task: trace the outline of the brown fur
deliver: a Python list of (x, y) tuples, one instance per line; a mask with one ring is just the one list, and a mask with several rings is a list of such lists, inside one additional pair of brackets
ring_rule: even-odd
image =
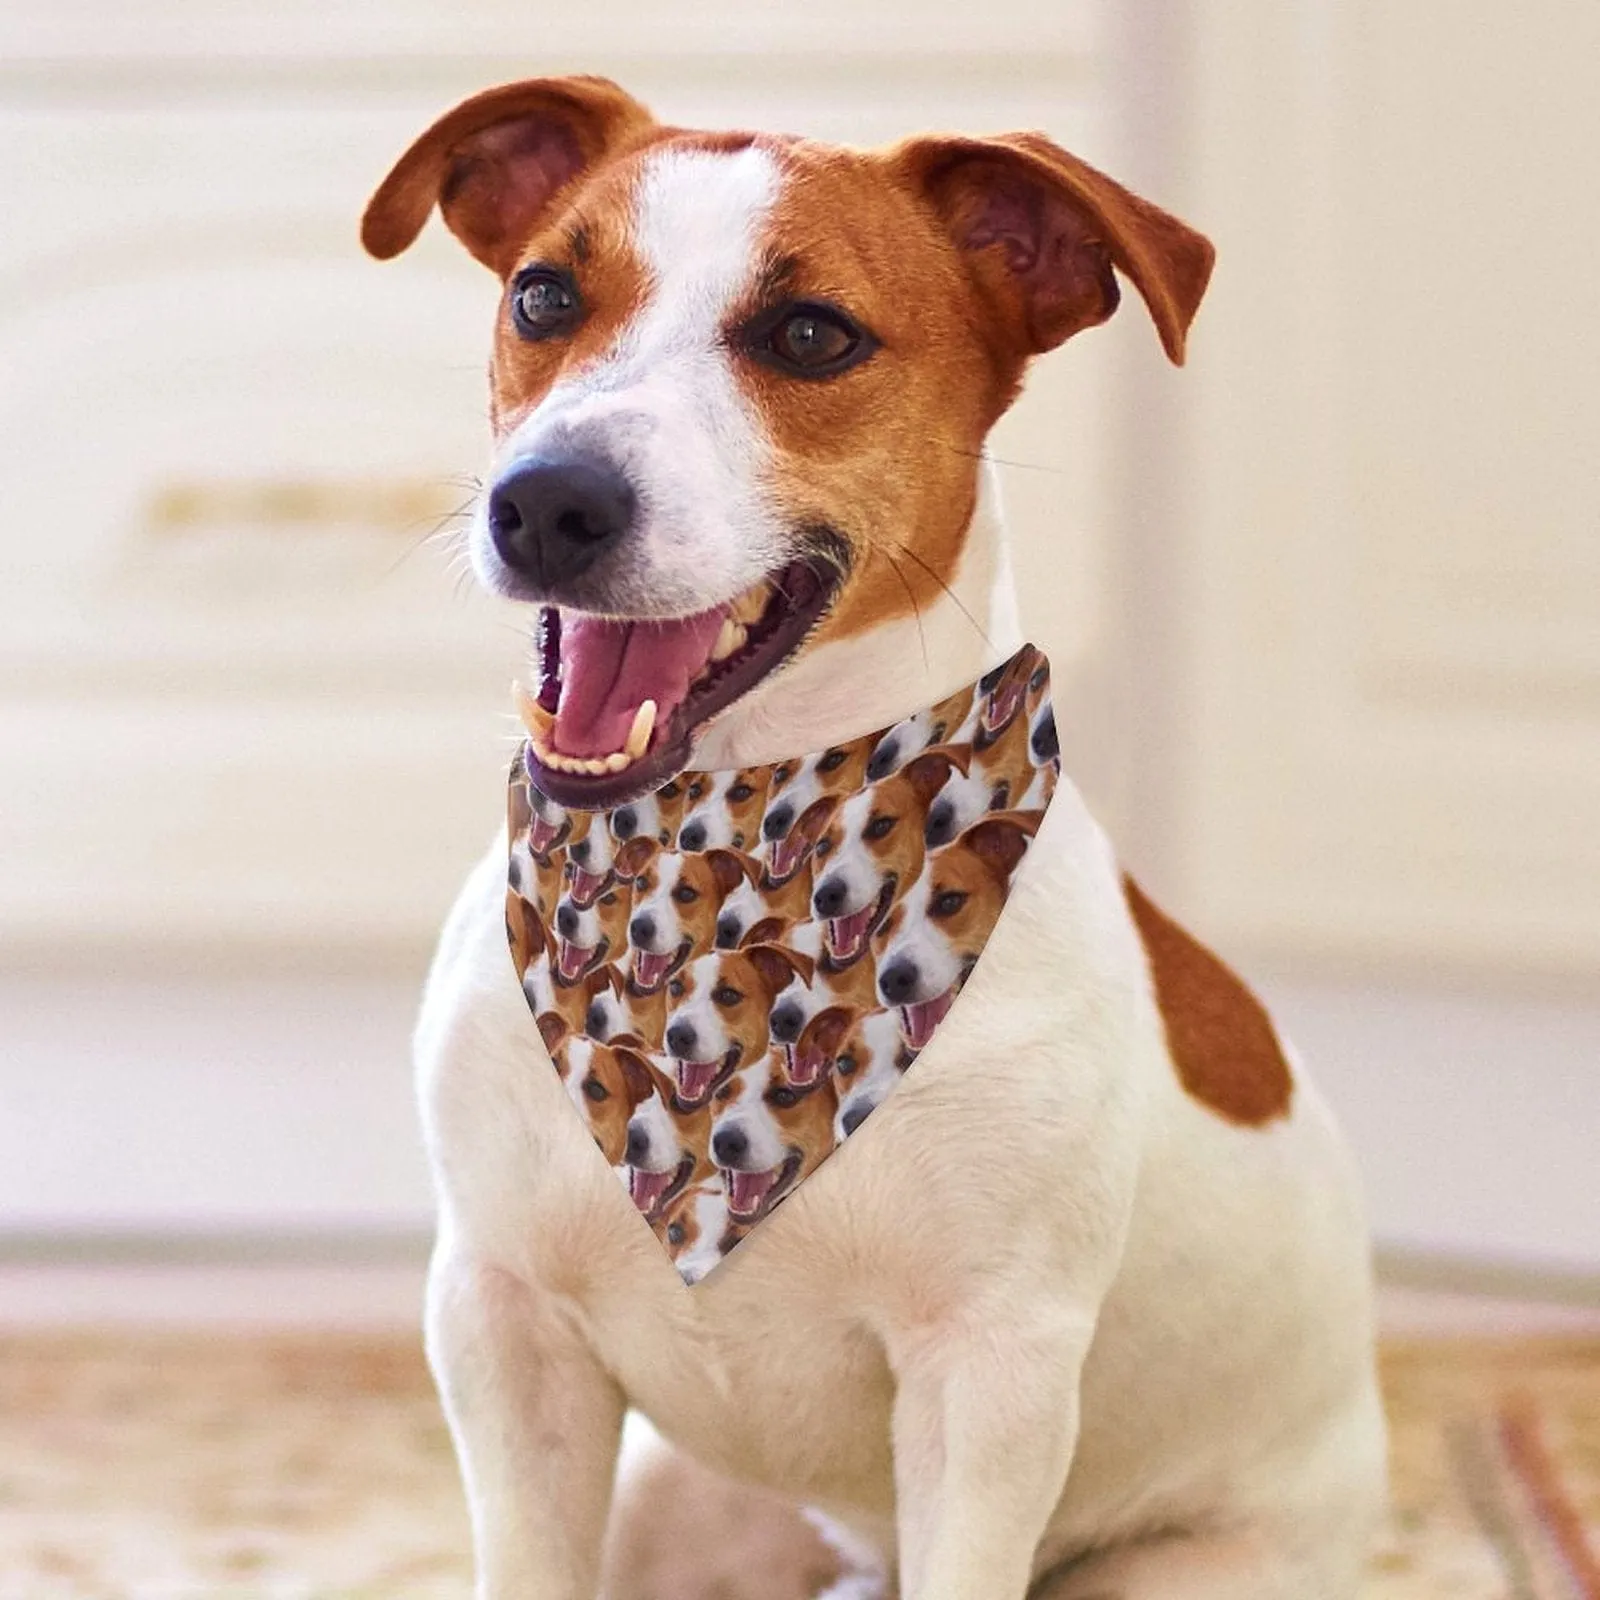
[(1131, 878), (1124, 878), (1125, 896), (1147, 953), (1169, 1049), (1182, 1086), (1191, 1096), (1222, 1117), (1244, 1126), (1259, 1126), (1289, 1114), (1294, 1082), (1269, 1016), (1254, 995), (1229, 967), (1152, 904)]

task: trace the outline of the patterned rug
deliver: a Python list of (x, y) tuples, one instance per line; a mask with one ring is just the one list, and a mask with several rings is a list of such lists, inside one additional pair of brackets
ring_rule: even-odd
[[(406, 1340), (341, 1336), (196, 1337), (26, 1334), (0, 1337), (0, 1596), (7, 1600), (409, 1600), (465, 1600), (470, 1591), (466, 1524), (446, 1434), (418, 1351)], [(1368, 1585), (1367, 1600), (1600, 1600), (1600, 1340), (1508, 1342), (1421, 1340), (1390, 1344), (1384, 1360), (1394, 1446), (1394, 1516)]]

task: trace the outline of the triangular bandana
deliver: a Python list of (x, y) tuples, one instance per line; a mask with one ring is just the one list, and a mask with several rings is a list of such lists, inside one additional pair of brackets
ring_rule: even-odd
[(928, 1043), (982, 952), (1055, 786), (1059, 759), (1046, 658), (1029, 645), (974, 685), (884, 731), (800, 759), (722, 773), (686, 772), (647, 798), (606, 812), (566, 811), (537, 790), (520, 755), (511, 772), (507, 925), (517, 974), (572, 1104), (687, 1282), (697, 1282), (860, 1126)]

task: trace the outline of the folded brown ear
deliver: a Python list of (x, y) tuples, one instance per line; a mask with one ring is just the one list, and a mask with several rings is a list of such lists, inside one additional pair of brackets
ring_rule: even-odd
[(749, 960), (774, 998), (796, 978), (809, 985), (814, 979), (814, 962), (804, 953), (773, 944), (753, 944), (741, 947), (742, 952)]
[(1016, 133), (992, 139), (940, 137), (909, 140), (889, 155), (932, 204), (957, 245), (968, 254), (973, 274), (1008, 338), (1024, 355), (1043, 352), (1112, 315), (1121, 299), (1113, 268), (1125, 274), (1142, 294), (1170, 360), (1182, 364), (1187, 332), (1207, 286), (1215, 251), (1205, 237), (1037, 133)]
[(650, 112), (607, 78), (579, 76), (530, 80), (501, 86), (472, 97), (440, 118), (405, 151), (369, 201), (361, 224), (363, 246), (379, 260), (396, 256), (414, 241), (437, 202), (448, 226), (473, 256), (503, 276), (515, 265), (515, 254), (559, 190), (603, 157), (622, 148), (654, 124)]
[(970, 827), (960, 836), (961, 840), (1003, 882), (1007, 882), (1022, 860), (1043, 816), (1042, 811), (1011, 810), (991, 813)]

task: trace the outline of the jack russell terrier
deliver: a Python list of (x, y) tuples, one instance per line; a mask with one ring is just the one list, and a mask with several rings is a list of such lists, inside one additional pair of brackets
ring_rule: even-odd
[[(418, 1027), (420, 1097), (441, 1212), (426, 1309), (427, 1344), (465, 1477), (482, 1600), (594, 1600), (625, 1414), (631, 1406), (704, 1467), (816, 1512), (851, 1558), (837, 1593), (958, 1600), (1350, 1600), (1383, 1494), (1383, 1426), (1374, 1373), (1367, 1238), (1353, 1165), (1321, 1099), (1249, 990), (1125, 878), (1069, 781), (1041, 800), (1058, 735), (1027, 681), (1006, 548), (982, 451), (1031, 359), (1113, 314), (1122, 275), (1139, 293), (1175, 363), (1213, 261), (1207, 241), (1038, 134), (915, 137), (884, 150), (667, 126), (609, 81), (579, 77), (508, 84), (465, 101), (415, 140), (369, 202), (362, 239), (380, 259), (405, 250), (433, 211), (501, 283), (490, 371), (494, 458), (469, 539), (484, 585), (537, 609), (519, 879), (587, 836), (551, 911), (544, 881), (512, 936), (560, 1004), (541, 1020), (563, 1059), (556, 1071), (507, 955), (507, 839), (472, 874), (444, 930)], [(919, 750), (957, 742), (975, 752), (901, 902), (872, 934), (879, 997), (813, 1093), (789, 1083), (759, 1012), (797, 965), (776, 943), (718, 950), (678, 969), (666, 1016), (686, 1054), (571, 1039), (595, 974), (623, 982), (632, 891), (592, 826), (653, 837), (758, 852), (773, 890), (797, 879), (854, 941), (863, 864), (836, 880), (810, 857), (858, 827), (848, 796), (898, 773)], [(612, 1170), (675, 1077), (699, 1099), (691, 1185), (665, 1208), (682, 1249), (722, 1265), (688, 1288)], [(786, 1149), (812, 1172), (773, 1210), (751, 1167)], [(869, 1123), (820, 1164), (858, 1073), (876, 1104)], [(737, 978), (743, 1010), (732, 1031), (702, 1006), (701, 988)], [(689, 767), (744, 778), (695, 802), (669, 787)], [(999, 916), (975, 965), (969, 920)], [(771, 1571), (750, 1573), (751, 1593), (786, 1592)], [(690, 1563), (697, 1529), (672, 1529)]]

